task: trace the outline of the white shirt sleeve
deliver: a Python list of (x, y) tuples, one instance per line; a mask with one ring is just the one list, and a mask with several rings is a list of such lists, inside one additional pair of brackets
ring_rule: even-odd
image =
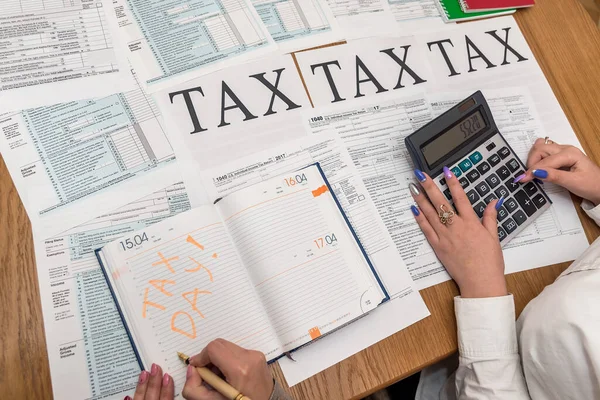
[(586, 200), (584, 200), (581, 204), (582, 209), (586, 212), (586, 214), (596, 222), (596, 224), (600, 226), (600, 205), (596, 206), (595, 206), (590, 202)]
[(459, 355), (459, 367), (456, 373), (456, 391), (458, 400), (485, 399), (509, 399), (513, 400), (530, 399), (521, 366), (516, 333), (515, 320), (514, 300), (511, 294), (503, 297), (470, 299), (455, 297), (455, 312), (457, 320)]

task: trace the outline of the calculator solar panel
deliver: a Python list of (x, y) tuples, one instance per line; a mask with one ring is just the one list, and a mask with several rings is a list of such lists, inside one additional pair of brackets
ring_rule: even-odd
[(476, 214), (481, 218), (488, 203), (504, 196), (504, 202), (498, 211), (498, 235), (503, 246), (519, 233), (530, 223), (550, 207), (551, 201), (540, 185), (534, 181), (525, 184), (513, 183), (514, 178), (525, 172), (526, 168), (497, 129), (489, 108), (481, 92), (477, 92), (406, 138), (405, 142), (416, 167), (429, 174), (452, 205), (452, 198), (442, 172), (443, 166), (448, 166), (460, 182)]

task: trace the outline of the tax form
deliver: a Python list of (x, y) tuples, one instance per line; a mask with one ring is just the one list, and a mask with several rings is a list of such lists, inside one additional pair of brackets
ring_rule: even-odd
[(133, 396), (140, 370), (128, 337), (94, 252), (98, 248), (128, 233), (138, 230), (189, 209), (189, 203), (183, 184), (178, 182), (124, 206), (47, 239), (35, 234), (35, 245), (38, 277), (54, 398), (58, 400), (65, 399), (108, 399), (121, 400), (127, 395)]
[[(312, 134), (319, 135), (334, 132), (343, 140), (398, 250), (406, 264), (418, 288), (422, 289), (450, 279), (416, 223), (409, 207), (414, 203), (407, 186), (411, 182), (415, 182), (412, 163), (404, 142), (404, 138), (471, 93), (438, 94), (434, 95), (417, 94), (408, 96), (393, 94), (380, 95), (375, 98), (362, 98), (351, 103), (320, 107), (305, 115), (304, 122), (306, 127)], [(506, 272), (511, 273), (575, 259), (589, 246), (582, 227), (568, 193), (555, 187), (547, 191), (553, 203), (552, 208), (533, 223), (508, 245), (504, 249)], [(524, 158), (536, 137), (544, 137), (545, 133), (539, 120), (529, 93), (526, 88), (502, 90), (484, 90), (498, 128), (520, 157)]]
[(135, 90), (105, 97), (71, 102), (7, 113), (0, 115), (0, 149), (29, 216), (35, 229), (45, 236), (62, 231), (137, 198), (140, 193), (156, 190), (171, 182), (173, 174), (178, 174), (173, 151), (167, 138), (160, 113), (153, 100), (139, 87)]
[(445, 23), (441, 16), (435, 0), (388, 0), (392, 12), (398, 24), (399, 29), (398, 32), (399, 35), (407, 35), (429, 31), (439, 31), (453, 26), (453, 23)]
[(397, 26), (389, 4), (387, 0), (326, 0), (339, 24), (345, 39), (349, 40), (372, 36), (393, 36), (397, 34)]
[(71, 100), (107, 95), (134, 88), (126, 57), (114, 51), (112, 38), (108, 28), (102, 4), (95, 0), (1, 0), (0, 5), (0, 108), (2, 112), (53, 104)]
[(272, 37), (278, 45), (281, 52), (291, 52), (338, 41), (343, 38), (332, 12), (323, 0), (251, 0), (253, 4)]
[(259, 58), (269, 52), (275, 51), (277, 47), (257, 13), (250, 0), (103, 0), (103, 4), (111, 11), (107, 15), (111, 30), (123, 38), (119, 43), (127, 54), (129, 59), (142, 78), (150, 94), (232, 65)]
[[(306, 137), (247, 156), (203, 172), (201, 178), (210, 199), (215, 199), (278, 175), (292, 172), (319, 161), (331, 187), (358, 236), (383, 283), (391, 297), (391, 301), (379, 307), (368, 315), (339, 331), (324, 337), (293, 353), (294, 362), (284, 359), (279, 360), (288, 384), (292, 386), (301, 381), (426, 317), (429, 313), (418, 292), (414, 289), (410, 275), (373, 203), (372, 199), (343, 144), (336, 136), (324, 134)], [(299, 129), (288, 126), (280, 126), (280, 130)]]

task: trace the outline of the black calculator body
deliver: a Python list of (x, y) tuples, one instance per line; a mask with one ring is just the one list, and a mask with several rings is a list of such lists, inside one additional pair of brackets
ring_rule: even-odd
[(514, 178), (524, 173), (526, 168), (498, 130), (488, 105), (481, 91), (478, 91), (406, 138), (405, 143), (415, 166), (429, 175), (452, 204), (452, 198), (443, 175), (443, 167), (448, 166), (459, 180), (477, 215), (481, 218), (486, 205), (493, 200), (501, 197), (505, 198), (503, 206), (498, 210), (498, 234), (502, 245), (506, 244), (551, 205), (551, 200), (537, 182), (530, 182), (526, 184), (513, 183)]

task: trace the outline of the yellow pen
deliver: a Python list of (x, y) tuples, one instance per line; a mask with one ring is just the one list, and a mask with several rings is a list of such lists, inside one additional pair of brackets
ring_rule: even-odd
[[(245, 396), (239, 391), (230, 385), (225, 381), (206, 367), (195, 367), (195, 369), (199, 374), (202, 379), (221, 394), (230, 400), (251, 400), (249, 397)], [(180, 352), (177, 352), (179, 358), (188, 366), (190, 357)]]

